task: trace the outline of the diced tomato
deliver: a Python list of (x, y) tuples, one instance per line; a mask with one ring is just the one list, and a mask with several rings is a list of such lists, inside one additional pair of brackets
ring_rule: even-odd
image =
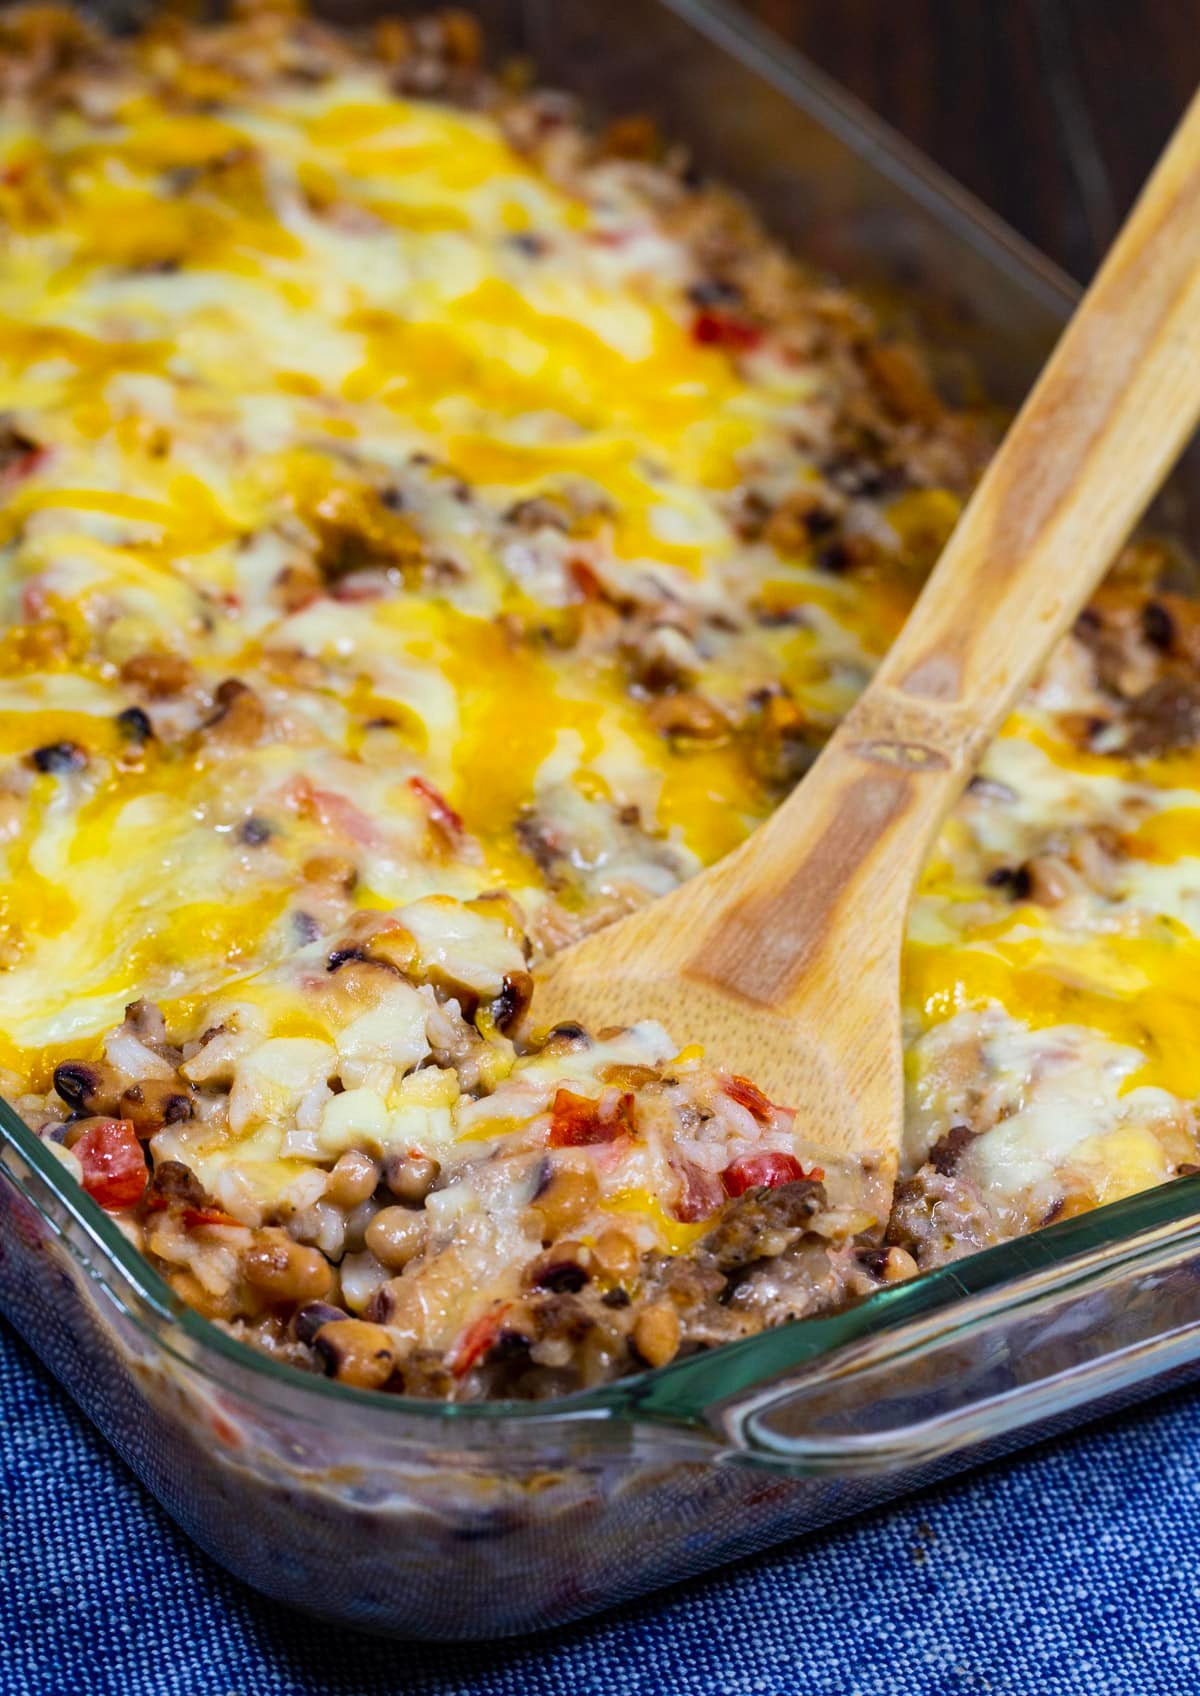
[(746, 1078), (735, 1074), (725, 1076), (722, 1085), (723, 1092), (747, 1109), (759, 1123), (769, 1123), (774, 1113), (773, 1105), (761, 1090)]
[(452, 843), (457, 842), (466, 833), (463, 819), (434, 786), (421, 776), (415, 775), (408, 779), (408, 785), (422, 802), (432, 824)]
[(130, 1120), (100, 1119), (87, 1130), (73, 1146), (73, 1152), (82, 1165), (84, 1189), (106, 1210), (117, 1211), (135, 1204), (144, 1194), (149, 1176), (142, 1148)]
[(783, 1152), (765, 1151), (757, 1154), (744, 1155), (730, 1164), (721, 1175), (724, 1190), (731, 1197), (740, 1196), (751, 1188), (774, 1187), (804, 1179), (821, 1180), (825, 1174), (819, 1166), (807, 1171), (794, 1156)]
[(498, 1339), (504, 1317), (511, 1303), (503, 1303), (482, 1315), (468, 1326), (456, 1342), (449, 1358), (450, 1367), (455, 1376), (462, 1376), (475, 1364), (486, 1356)]
[(596, 1145), (613, 1142), (623, 1127), (615, 1117), (608, 1121), (601, 1120), (599, 1102), (561, 1088), (556, 1093), (552, 1110), (552, 1120), (547, 1143), (552, 1147), (572, 1147)]
[(727, 314), (705, 310), (698, 313), (692, 321), (691, 332), (694, 340), (703, 345), (718, 346), (733, 351), (747, 351), (757, 346), (762, 340), (762, 331), (756, 325)]

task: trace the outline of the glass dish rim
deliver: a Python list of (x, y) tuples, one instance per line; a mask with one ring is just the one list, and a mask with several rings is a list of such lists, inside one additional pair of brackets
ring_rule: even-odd
[(1080, 284), (887, 122), (775, 32), (726, 0), (656, 0), (771, 84), (936, 217), (1037, 297), (1064, 322), (1083, 294)]
[[(147, 1313), (125, 1310), (138, 1327), (188, 1369), (206, 1371), (205, 1356), (224, 1359), (268, 1388), (405, 1419), (465, 1421), (482, 1425), (648, 1416), (657, 1423), (697, 1426), (712, 1403), (764, 1386), (803, 1366), (818, 1364), (834, 1351), (893, 1331), (962, 1299), (1021, 1284), (1022, 1276), (1068, 1264), (1082, 1254), (1117, 1251), (1145, 1230), (1195, 1220), (1200, 1177), (1176, 1180), (986, 1250), (875, 1295), (841, 1312), (789, 1323), (664, 1367), (543, 1402), (496, 1401), (453, 1403), (361, 1390), (306, 1373), (229, 1336), (182, 1301), (8, 1103), (0, 1097), (0, 1144), (9, 1143), (113, 1269), (119, 1272)], [(1062, 319), (1080, 293), (1070, 278), (887, 125), (776, 35), (719, 0), (657, 0), (663, 6), (759, 74), (1024, 287)], [(197, 1347), (198, 1361), (174, 1347), (169, 1336), (175, 1326)]]
[[(163, 1278), (7, 1102), (0, 1098), (0, 1150), (6, 1142), (29, 1166), (87, 1238), (127, 1282), (146, 1314), (121, 1303), (125, 1315), (186, 1369), (212, 1376), (206, 1356), (221, 1357), (241, 1373), (294, 1397), (313, 1396), (397, 1420), (462, 1421), (479, 1426), (646, 1419), (660, 1426), (711, 1430), (708, 1416), (716, 1406), (765, 1389), (804, 1367), (819, 1368), (840, 1350), (896, 1337), (974, 1299), (1011, 1293), (1001, 1310), (1019, 1304), (1024, 1289), (1056, 1271), (1103, 1275), (1138, 1250), (1147, 1234), (1200, 1223), (1200, 1172), (1186, 1175), (973, 1254), (875, 1294), (843, 1310), (790, 1322), (649, 1371), (541, 1402), (505, 1400), (453, 1403), (355, 1388), (308, 1373), (232, 1337), (177, 1297)], [(176, 1347), (170, 1329), (177, 1328), (197, 1346), (199, 1361)], [(20, 1193), (62, 1238), (61, 1230), (23, 1186)], [(117, 1300), (100, 1267), (88, 1260), (84, 1268)]]

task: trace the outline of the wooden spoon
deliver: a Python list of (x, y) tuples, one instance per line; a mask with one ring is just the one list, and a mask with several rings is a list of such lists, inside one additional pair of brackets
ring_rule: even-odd
[(656, 1018), (681, 1042), (700, 1042), (715, 1065), (751, 1078), (776, 1102), (795, 1106), (798, 1153), (825, 1166), (832, 1196), (884, 1216), (902, 1136), (903, 1084), (899, 997), (901, 950), (913, 888), (937, 829), (974, 770), (989, 740), (1088, 598), (1195, 427), (1200, 413), (1200, 95), (1182, 121), (1094, 282), (974, 495), (893, 648), (799, 787), (739, 849), (667, 896), (559, 954), (538, 976), (528, 1030), (570, 1018), (593, 1029)]

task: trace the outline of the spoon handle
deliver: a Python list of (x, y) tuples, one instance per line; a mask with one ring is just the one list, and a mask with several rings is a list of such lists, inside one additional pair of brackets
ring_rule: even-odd
[(860, 705), (855, 735), (885, 728), (890, 715), (914, 703), (918, 728), (934, 717), (942, 720), (936, 750), (957, 764), (971, 765), (1061, 635), (1066, 631), (1167, 474), (1200, 418), (1200, 94), (1193, 101), (1062, 339), (987, 471), (906, 624)]
[(683, 946), (691, 973), (717, 980), (758, 1005), (800, 1012), (820, 1006), (834, 1030), (842, 1000), (852, 1022), (874, 974), (893, 982), (910, 894), (934, 835), (1003, 719), (1089, 596), (1186, 441), (1200, 416), (1200, 95), (1183, 119), (1092, 286), (975, 493), (898, 638), (872, 681), (794, 795), (738, 850), (705, 874), (706, 902), (689, 906)]

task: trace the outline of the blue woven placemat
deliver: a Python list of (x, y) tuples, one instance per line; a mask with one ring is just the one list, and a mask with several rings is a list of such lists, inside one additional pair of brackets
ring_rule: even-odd
[(9, 1330), (0, 1327), (0, 1696), (491, 1696), (1060, 1696), (1189, 1696), (1200, 1688), (1200, 1395), (1187, 1392), (901, 1504), (893, 1509), (569, 1630), (514, 1642), (472, 1646), (385, 1644), (336, 1631), (253, 1596), (191, 1547)]

